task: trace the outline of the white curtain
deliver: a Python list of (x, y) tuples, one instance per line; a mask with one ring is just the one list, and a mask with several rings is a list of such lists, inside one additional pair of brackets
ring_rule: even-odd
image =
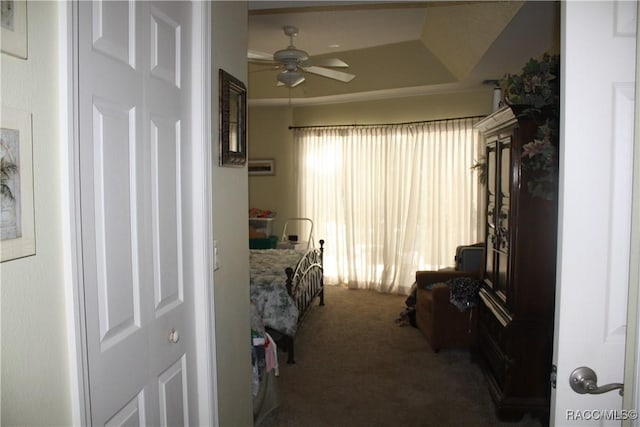
[(453, 265), (456, 246), (478, 242), (480, 184), (477, 175), (470, 167), (483, 156), (484, 140), (472, 125), (479, 119), (457, 119), (397, 125), (349, 126), (300, 128), (294, 130), (296, 153), (296, 177), (300, 215), (313, 219), (315, 240), (326, 240), (324, 256), (325, 280), (328, 284), (345, 283), (351, 288), (372, 289), (387, 293), (408, 294), (415, 279), (416, 270), (435, 269)]

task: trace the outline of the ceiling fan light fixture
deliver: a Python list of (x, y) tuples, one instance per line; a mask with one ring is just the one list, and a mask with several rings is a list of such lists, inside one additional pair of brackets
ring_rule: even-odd
[(277, 75), (277, 80), (285, 85), (289, 87), (294, 87), (303, 82), (305, 78), (300, 72), (294, 71), (283, 71)]

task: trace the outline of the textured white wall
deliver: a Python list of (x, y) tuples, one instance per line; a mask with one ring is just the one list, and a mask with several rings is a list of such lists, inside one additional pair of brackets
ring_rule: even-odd
[(24, 61), (1, 53), (1, 105), (33, 113), (33, 158), (36, 248), (36, 256), (0, 263), (1, 293), (1, 403), (2, 425), (71, 425), (71, 397), (67, 347), (62, 248), (61, 153), (58, 122), (59, 95), (58, 90), (58, 30), (57, 15), (58, 3), (30, 1), (28, 5), (28, 59)]

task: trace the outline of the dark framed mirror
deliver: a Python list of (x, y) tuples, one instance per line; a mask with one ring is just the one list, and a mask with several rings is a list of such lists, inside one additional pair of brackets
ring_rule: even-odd
[(220, 68), (219, 73), (219, 105), (220, 119), (219, 162), (220, 166), (242, 167), (245, 165), (247, 157), (246, 129), (247, 93), (246, 87), (243, 82), (234, 77)]

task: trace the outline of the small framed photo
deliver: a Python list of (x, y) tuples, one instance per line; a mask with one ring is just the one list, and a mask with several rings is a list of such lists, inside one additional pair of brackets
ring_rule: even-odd
[(259, 160), (248, 160), (248, 171), (249, 175), (275, 175), (275, 164), (274, 159), (263, 159)]
[(26, 0), (0, 0), (0, 44), (2, 52), (23, 59), (27, 59), (27, 4)]
[(11, 260), (35, 254), (35, 232), (34, 209), (32, 152), (32, 129), (31, 114), (2, 106), (0, 121), (0, 262)]

